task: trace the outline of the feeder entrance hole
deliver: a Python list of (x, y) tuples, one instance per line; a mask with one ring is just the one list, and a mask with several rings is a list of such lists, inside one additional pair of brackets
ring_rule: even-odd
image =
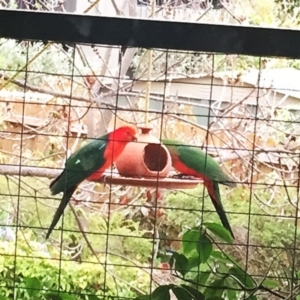
[(150, 171), (155, 171), (159, 172), (163, 170), (167, 166), (168, 160), (168, 154), (166, 150), (159, 144), (153, 143), (149, 143), (144, 149), (144, 155), (143, 159), (146, 166)]

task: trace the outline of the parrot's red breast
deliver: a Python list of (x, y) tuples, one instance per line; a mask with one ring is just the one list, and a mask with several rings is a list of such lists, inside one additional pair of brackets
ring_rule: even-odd
[(173, 161), (173, 167), (181, 173), (185, 175), (188, 175), (196, 177), (201, 179), (204, 180), (204, 178), (203, 174), (198, 173), (196, 170), (190, 168), (183, 163), (178, 159), (179, 160)]
[(94, 181), (95, 181), (99, 180), (102, 176), (104, 171), (110, 167), (113, 163), (120, 155), (122, 153), (128, 142), (133, 141), (132, 136), (135, 136), (136, 132), (132, 127), (121, 127), (120, 129), (113, 132), (108, 136), (108, 139), (106, 147), (103, 155), (104, 161), (104, 163), (100, 168), (87, 178), (87, 180)]

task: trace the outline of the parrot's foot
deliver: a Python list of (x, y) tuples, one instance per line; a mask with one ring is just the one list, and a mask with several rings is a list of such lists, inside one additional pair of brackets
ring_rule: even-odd
[(177, 179), (188, 179), (186, 180), (191, 179), (195, 179), (195, 177), (189, 175), (183, 174), (176, 174), (172, 176), (172, 178)]

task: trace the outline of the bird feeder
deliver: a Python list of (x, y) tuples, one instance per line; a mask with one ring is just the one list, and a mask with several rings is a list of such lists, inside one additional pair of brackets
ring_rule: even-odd
[(105, 174), (100, 180), (101, 183), (111, 184), (141, 187), (172, 189), (190, 189), (195, 187), (203, 181), (197, 178), (184, 179), (179, 179), (168, 177), (172, 170), (172, 162), (170, 154), (167, 148), (155, 137), (150, 133), (153, 128), (147, 127), (139, 127), (141, 132), (137, 137), (137, 142), (132, 142), (128, 143), (124, 150), (115, 163), (115, 165), (120, 175)]
[(128, 143), (124, 150), (115, 163), (115, 165), (120, 175), (124, 177), (137, 178), (148, 178), (146, 179), (165, 178), (168, 174), (172, 167), (171, 157), (166, 147), (160, 143), (159, 139), (150, 134), (152, 128), (146, 127), (139, 127), (141, 133), (137, 137), (137, 142)]

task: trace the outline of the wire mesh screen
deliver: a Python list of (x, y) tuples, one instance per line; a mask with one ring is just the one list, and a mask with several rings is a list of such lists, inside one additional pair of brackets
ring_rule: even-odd
[[(296, 299), (298, 292), (299, 252), (298, 210), (299, 188), (299, 85), (300, 73), (298, 60), (157, 49), (142, 49), (100, 45), (75, 45), (21, 41), (1, 38), (0, 43), (1, 156), (0, 273), (0, 299), (133, 299), (146, 294), (158, 299), (199, 299)], [(131, 140), (113, 165), (110, 155), (119, 150), (108, 134), (124, 126), (137, 127), (136, 141)], [(63, 195), (71, 192), (69, 205), (47, 240), (46, 234)], [(50, 190), (49, 184), (65, 170), (71, 170), (60, 188)], [(78, 152), (95, 141), (99, 142), (92, 151)], [(164, 139), (179, 141), (177, 145)], [(99, 176), (89, 177), (97, 171)]]

